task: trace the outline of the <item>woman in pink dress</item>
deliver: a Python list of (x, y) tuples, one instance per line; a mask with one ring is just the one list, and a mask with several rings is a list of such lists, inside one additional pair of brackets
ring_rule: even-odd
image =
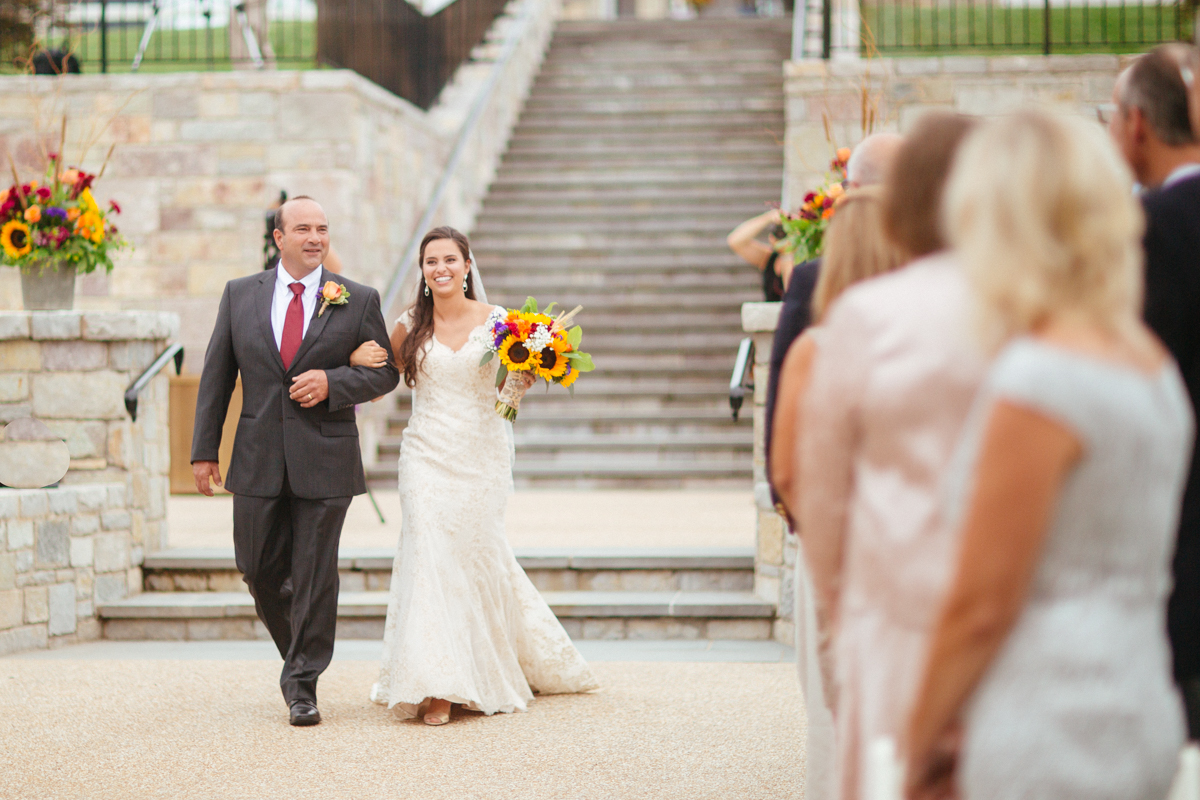
[(968, 118), (930, 114), (916, 126), (897, 155), (884, 195), (887, 233), (913, 260), (907, 267), (849, 288), (829, 311), (805, 399), (799, 475), (800, 493), (799, 525), (813, 579), (818, 610), (831, 635), (833, 646), (838, 796), (846, 800), (864, 799), (866, 755), (876, 737), (895, 737), (904, 729), (933, 620), (945, 591), (953, 555), (952, 533), (939, 521), (939, 487), (986, 366), (969, 328), (970, 292), (956, 261), (946, 253), (937, 225), (941, 194), (957, 146), (973, 125)]

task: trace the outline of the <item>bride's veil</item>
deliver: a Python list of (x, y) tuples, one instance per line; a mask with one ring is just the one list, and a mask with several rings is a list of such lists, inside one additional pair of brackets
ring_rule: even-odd
[(487, 303), (487, 296), (478, 267), (477, 261), (472, 250), (468, 250), (468, 256), (471, 262), (471, 272), (472, 280), (477, 301)]

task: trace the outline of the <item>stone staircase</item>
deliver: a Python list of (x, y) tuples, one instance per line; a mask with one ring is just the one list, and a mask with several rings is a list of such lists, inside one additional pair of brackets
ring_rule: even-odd
[[(784, 120), (781, 65), (790, 52), (790, 18), (663, 21), (561, 22), (471, 237), (492, 302), (514, 308), (529, 295), (567, 307), (583, 304), (584, 348), (594, 356), (598, 370), (579, 379), (574, 398), (560, 388), (529, 393), (515, 428), (517, 486), (684, 488), (751, 485), (752, 427), (748, 416), (734, 423), (728, 405), (728, 383), (741, 337), (740, 305), (761, 298), (759, 275), (730, 252), (723, 241), (732, 228), (779, 199), (782, 181)], [(410, 410), (410, 396), (401, 390), (371, 480), (394, 486), (400, 438)]]
[[(753, 549), (683, 550), (536, 550), (517, 551), (518, 560), (574, 639), (672, 639), (771, 640), (776, 609), (753, 593), (754, 561)], [(256, 618), (252, 600), (236, 569), (232, 550), (175, 550), (148, 555), (143, 566), (144, 593), (97, 607), (105, 638), (125, 640), (269, 639), (266, 629)], [(387, 550), (341, 550), (338, 637), (348, 639), (382, 639), (394, 551)]]

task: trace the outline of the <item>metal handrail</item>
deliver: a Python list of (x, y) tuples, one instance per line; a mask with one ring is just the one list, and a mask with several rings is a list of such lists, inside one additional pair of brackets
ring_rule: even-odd
[(729, 399), (733, 420), (737, 421), (747, 391), (754, 392), (754, 368), (755, 347), (752, 337), (746, 337), (740, 343), (734, 368), (730, 382)]
[(392, 308), (400, 294), (404, 283), (417, 257), (421, 239), (432, 224), (465, 151), (468, 140), (474, 131), (487, 104), (490, 100), (506, 65), (510, 61), (533, 18), (535, 6), (540, 5), (532, 0), (526, 0), (522, 16), (510, 28), (501, 53), (495, 63), (487, 83), (474, 104), (460, 131), (447, 163), (422, 216), (416, 226), (383, 295), (382, 304), (385, 313), (391, 316)]
[(178, 342), (171, 345), (129, 386), (124, 395), (125, 406), (131, 417), (132, 421), (136, 422), (137, 414), (138, 396), (140, 392), (166, 365), (173, 358), (175, 362), (176, 374), (180, 375), (184, 356), (184, 349), (183, 344)]

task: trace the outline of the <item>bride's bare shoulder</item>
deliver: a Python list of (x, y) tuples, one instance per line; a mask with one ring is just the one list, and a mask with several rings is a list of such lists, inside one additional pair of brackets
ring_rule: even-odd
[(485, 323), (490, 315), (498, 307), (494, 305), (473, 300), (472, 314), (477, 325), (481, 325)]

